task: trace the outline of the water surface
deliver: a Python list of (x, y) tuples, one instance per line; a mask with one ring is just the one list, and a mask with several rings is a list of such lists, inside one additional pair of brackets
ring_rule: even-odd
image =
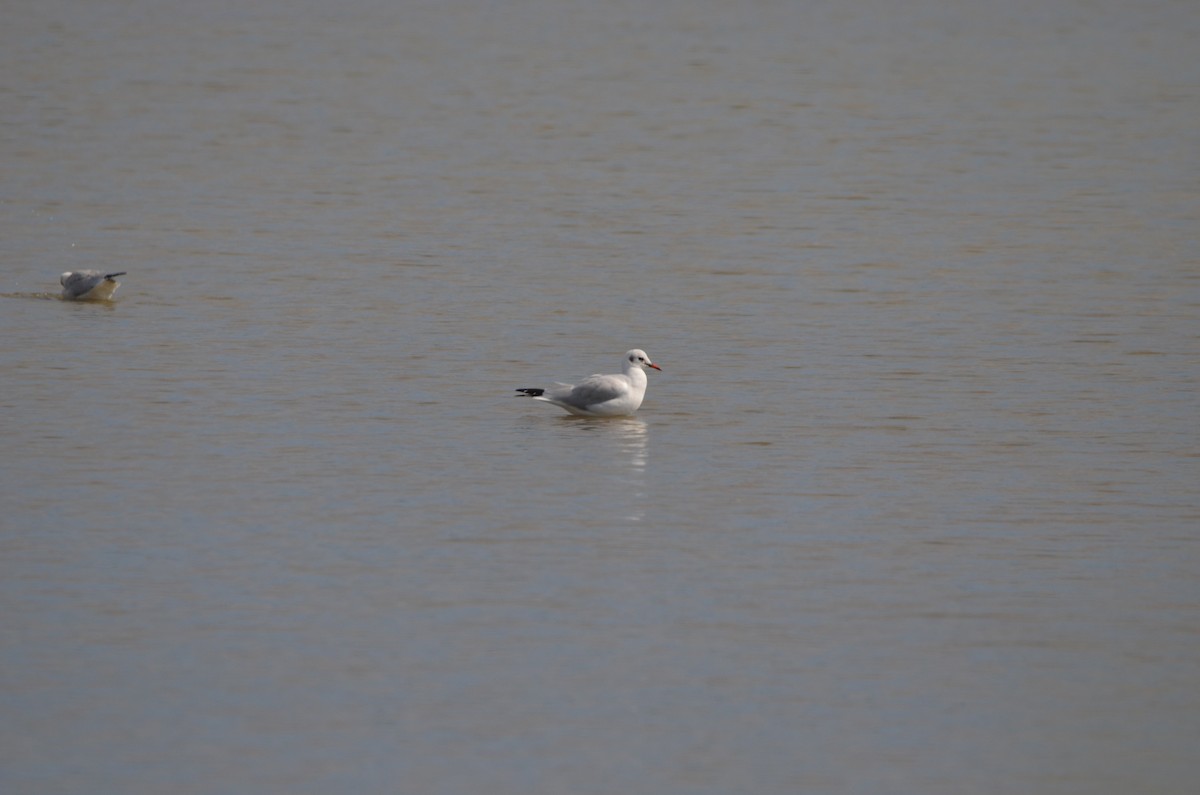
[[(25, 2), (2, 31), (1, 325), (0, 782), (6, 792), (844, 793), (1190, 793), (1200, 772), (1200, 569), (1197, 430), (1200, 323), (1197, 12), (1191, 4), (720, 2), (154, 3)], [(631, 346), (662, 364), (635, 419), (574, 419), (511, 390), (615, 369)], [(55, 300), (59, 272), (88, 267), (129, 271), (110, 305)]]

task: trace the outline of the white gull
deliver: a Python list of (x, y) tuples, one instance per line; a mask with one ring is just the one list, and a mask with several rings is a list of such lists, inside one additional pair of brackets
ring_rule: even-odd
[(73, 300), (110, 300), (120, 283), (115, 280), (116, 276), (125, 275), (126, 272), (105, 273), (97, 270), (84, 270), (72, 272), (66, 272), (61, 275), (60, 282), (63, 288), (61, 298)]
[(642, 349), (634, 349), (626, 352), (620, 374), (592, 375), (575, 385), (558, 383), (552, 388), (520, 388), (516, 390), (526, 396), (558, 406), (575, 415), (589, 417), (602, 417), (625, 416), (633, 414), (642, 404), (647, 386), (646, 367), (661, 370), (659, 366), (653, 363)]

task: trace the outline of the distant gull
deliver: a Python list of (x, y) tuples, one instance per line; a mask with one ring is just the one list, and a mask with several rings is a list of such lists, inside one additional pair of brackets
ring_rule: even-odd
[(638, 409), (643, 401), (648, 382), (645, 367), (661, 370), (659, 366), (651, 362), (644, 350), (632, 349), (625, 354), (621, 374), (592, 375), (575, 385), (561, 384), (548, 388), (520, 388), (516, 391), (526, 396), (558, 406), (575, 415), (587, 417), (607, 417), (632, 415)]
[(62, 293), (62, 298), (72, 300), (110, 300), (120, 283), (114, 279), (118, 276), (123, 275), (127, 272), (104, 273), (96, 270), (84, 270), (72, 272), (66, 272), (61, 275), (60, 282), (63, 288)]

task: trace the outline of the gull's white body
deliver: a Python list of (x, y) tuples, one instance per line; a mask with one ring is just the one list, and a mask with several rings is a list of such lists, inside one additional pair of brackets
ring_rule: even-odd
[(111, 300), (113, 294), (120, 285), (114, 278), (126, 272), (106, 273), (95, 270), (83, 270), (74, 272), (66, 272), (61, 275), (60, 282), (63, 288), (62, 293), (62, 298), (72, 300)]
[(662, 369), (657, 365), (651, 362), (647, 354), (638, 348), (625, 353), (621, 374), (593, 375), (574, 385), (560, 383), (548, 388), (525, 388), (516, 390), (536, 400), (551, 403), (575, 415), (587, 417), (604, 417), (627, 416), (635, 413), (643, 402), (648, 382), (645, 368)]

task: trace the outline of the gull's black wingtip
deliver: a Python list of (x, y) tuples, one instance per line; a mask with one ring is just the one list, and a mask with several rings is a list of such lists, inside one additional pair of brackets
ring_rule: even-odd
[(112, 273), (105, 274), (104, 278), (107, 280), (111, 280), (118, 276), (124, 275), (128, 272), (116, 272)]
[(515, 391), (530, 397), (537, 397), (543, 395), (545, 389), (537, 388), (517, 388)]

